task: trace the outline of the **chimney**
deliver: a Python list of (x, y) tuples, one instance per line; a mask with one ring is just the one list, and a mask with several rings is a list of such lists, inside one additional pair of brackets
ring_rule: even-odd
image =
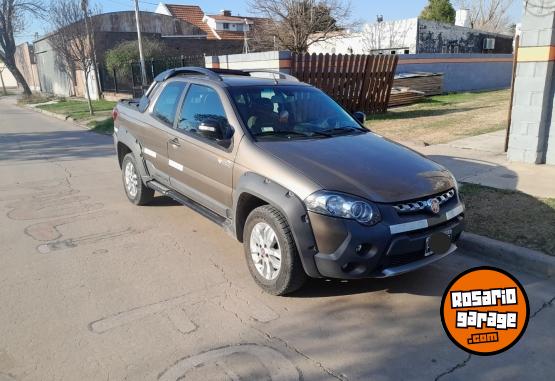
[(220, 13), (220, 15), (225, 16), (231, 16), (231, 11), (229, 10), (221, 10)]
[(455, 24), (456, 26), (467, 27), (471, 27), (470, 22), (469, 14), (469, 10), (467, 9), (460, 9), (456, 11), (456, 17)]

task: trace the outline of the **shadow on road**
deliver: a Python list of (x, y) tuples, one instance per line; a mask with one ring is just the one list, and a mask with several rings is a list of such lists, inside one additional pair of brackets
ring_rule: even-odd
[(109, 137), (100, 135), (86, 130), (80, 131), (60, 131), (29, 133), (5, 133), (0, 136), (0, 161), (51, 160), (57, 159), (68, 160), (73, 160), (102, 157), (114, 155), (115, 151), (113, 146), (112, 141)]
[(441, 266), (441, 260), (436, 265), (395, 277), (382, 279), (341, 280), (331, 279), (311, 279), (301, 290), (289, 296), (299, 298), (318, 298), (369, 293), (385, 290), (390, 293), (398, 294), (396, 293), (431, 296), (441, 296), (444, 288), (451, 279), (449, 274), (438, 270)]

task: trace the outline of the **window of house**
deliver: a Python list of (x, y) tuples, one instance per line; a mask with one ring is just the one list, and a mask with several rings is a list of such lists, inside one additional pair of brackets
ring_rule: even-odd
[(185, 98), (181, 112), (179, 122), (177, 128), (192, 133), (198, 133), (198, 128), (202, 122), (209, 119), (212, 123), (217, 122), (227, 126), (227, 119), (222, 102), (217, 92), (212, 88), (205, 86), (193, 84), (190, 87)]
[(229, 30), (230, 26), (230, 24), (228, 23), (223, 23), (223, 29), (225, 30)]
[(409, 54), (410, 52), (410, 50), (409, 49), (405, 49), (404, 52), (404, 54)]
[(153, 116), (165, 123), (169, 125), (173, 125), (175, 118), (176, 111), (182, 92), (185, 87), (185, 82), (171, 82), (163, 89), (157, 101), (153, 111)]

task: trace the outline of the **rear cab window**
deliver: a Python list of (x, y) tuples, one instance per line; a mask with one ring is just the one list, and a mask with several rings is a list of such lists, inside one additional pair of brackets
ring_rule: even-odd
[(186, 86), (186, 82), (175, 81), (166, 85), (159, 96), (153, 109), (152, 116), (168, 126), (173, 126), (178, 105), (184, 90)]

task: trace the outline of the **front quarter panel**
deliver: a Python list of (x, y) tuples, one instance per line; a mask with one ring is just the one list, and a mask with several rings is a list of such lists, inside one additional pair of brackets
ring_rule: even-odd
[[(265, 177), (252, 172), (245, 172), (238, 179), (233, 201), (234, 205), (233, 209), (236, 213), (235, 220), (237, 224), (238, 201), (242, 194), (247, 193), (257, 197), (278, 209), (286, 218), (290, 226), (304, 270), (310, 277), (321, 277), (316, 267), (314, 256), (317, 251), (315, 240), (307, 213), (303, 201), (295, 194), (291, 191)], [(236, 226), (236, 232), (243, 231)]]

